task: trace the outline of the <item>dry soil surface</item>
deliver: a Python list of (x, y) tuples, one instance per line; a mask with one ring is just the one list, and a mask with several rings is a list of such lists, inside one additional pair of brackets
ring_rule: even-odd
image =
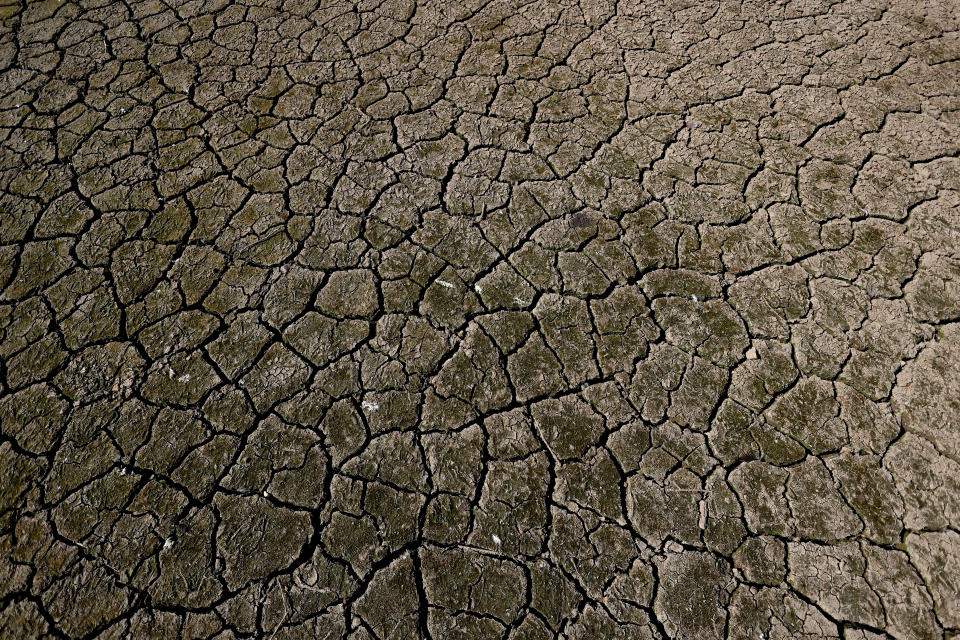
[(960, 2), (956, 0), (671, 0), (252, 0), (0, 0), (0, 637), (11, 638), (645, 639), (960, 638)]

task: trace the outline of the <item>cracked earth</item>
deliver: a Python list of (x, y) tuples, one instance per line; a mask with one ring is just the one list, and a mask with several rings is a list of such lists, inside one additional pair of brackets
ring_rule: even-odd
[(960, 637), (960, 6), (956, 1), (420, 0), (251, 0), (0, 0), (0, 637), (9, 638), (643, 639), (777, 638), (922, 639)]

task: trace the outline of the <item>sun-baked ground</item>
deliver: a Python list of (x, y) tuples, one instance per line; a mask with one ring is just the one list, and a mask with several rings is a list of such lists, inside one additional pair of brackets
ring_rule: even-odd
[(960, 631), (960, 7), (957, 1), (459, 0), (310, 1), (0, 0), (0, 634), (5, 638), (637, 639), (957, 638)]

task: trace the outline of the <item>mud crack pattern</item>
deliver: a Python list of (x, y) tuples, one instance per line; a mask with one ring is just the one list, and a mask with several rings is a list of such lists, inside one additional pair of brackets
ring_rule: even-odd
[(960, 4), (934, 1), (341, 0), (0, 0), (0, 634), (5, 638), (635, 639), (958, 638), (960, 628)]

